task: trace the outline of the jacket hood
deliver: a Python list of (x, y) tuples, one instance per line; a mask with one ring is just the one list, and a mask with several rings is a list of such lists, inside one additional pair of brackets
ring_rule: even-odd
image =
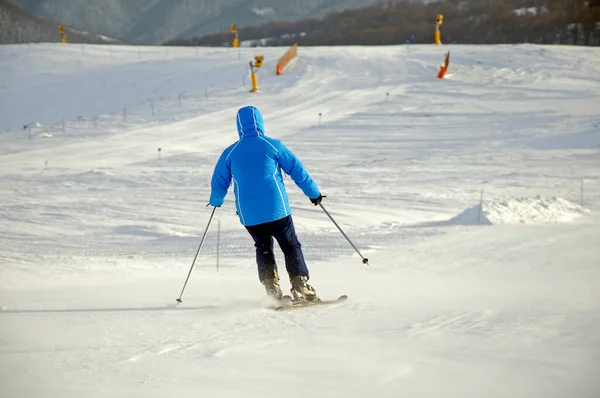
[(264, 124), (262, 115), (258, 109), (253, 106), (245, 106), (247, 107), (240, 108), (237, 113), (236, 121), (239, 138), (249, 137), (264, 136)]

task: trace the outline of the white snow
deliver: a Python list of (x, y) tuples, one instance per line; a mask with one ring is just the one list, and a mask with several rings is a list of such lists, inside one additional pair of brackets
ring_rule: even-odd
[[(279, 77), (275, 75), (276, 62), (286, 48), (178, 48), (42, 44), (0, 47), (0, 396), (5, 397), (345, 397), (600, 397), (600, 112), (600, 48), (559, 46), (410, 46), (363, 47), (299, 48), (299, 59)], [(221, 150), (237, 139), (234, 116), (239, 107), (251, 104), (263, 110), (267, 134), (279, 139), (296, 152), (327, 197), (323, 204), (370, 263), (367, 267), (329, 219), (287, 179), (296, 226), (317, 292), (325, 299), (348, 294), (345, 304), (280, 313), (271, 311), (257, 278), (252, 242), (235, 215), (232, 192), (217, 211), (179, 306), (175, 306), (212, 210), (206, 207), (212, 170)], [(256, 55), (266, 56), (258, 75), (260, 94), (249, 94), (248, 63)], [(446, 80), (436, 79), (439, 61), (449, 49), (453, 55)], [(283, 275), (283, 258), (278, 250), (277, 257)]]
[(514, 14), (520, 16), (528, 14), (535, 15), (539, 13), (547, 13), (548, 11), (546, 7), (540, 7), (539, 9), (536, 7), (523, 7), (521, 8), (512, 10)]
[(542, 224), (568, 222), (586, 213), (585, 209), (580, 206), (570, 202), (561, 198), (543, 198), (539, 197), (533, 198), (512, 198), (502, 201), (486, 200), (477, 205), (466, 210), (457, 216), (449, 220), (447, 223), (453, 225), (474, 225), (507, 224)]
[(262, 8), (257, 8), (255, 7), (250, 10), (257, 15), (263, 16), (264, 17), (268, 15), (272, 15), (275, 14), (275, 10), (273, 8), (267, 7), (260, 9)]

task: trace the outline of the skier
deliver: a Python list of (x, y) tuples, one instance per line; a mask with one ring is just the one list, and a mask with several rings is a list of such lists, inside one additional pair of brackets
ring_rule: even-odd
[(289, 204), (283, 180), (282, 171), (288, 174), (315, 206), (322, 202), (323, 197), (317, 186), (295, 154), (279, 141), (265, 136), (263, 119), (259, 110), (251, 105), (238, 110), (236, 119), (239, 140), (224, 150), (215, 167), (211, 182), (211, 193), (209, 204), (219, 208), (223, 203), (229, 187), (233, 180), (236, 208), (241, 224), (245, 226), (255, 243), (259, 280), (264, 286), (268, 295), (277, 300), (281, 300), (282, 296), (273, 248), (275, 238), (284, 254), (286, 269), (290, 279), (293, 299), (297, 301), (314, 301), (318, 299), (315, 289), (307, 283), (309, 279), (309, 273), (293, 223)]

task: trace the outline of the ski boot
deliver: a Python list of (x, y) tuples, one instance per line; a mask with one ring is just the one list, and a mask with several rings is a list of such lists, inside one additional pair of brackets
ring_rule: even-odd
[(277, 301), (281, 301), (283, 294), (279, 285), (279, 279), (277, 271), (274, 271), (274, 274), (272, 278), (265, 279), (261, 281), (261, 282), (265, 288), (267, 295), (273, 299)]
[(290, 291), (294, 302), (318, 301), (319, 299), (314, 288), (307, 283), (308, 277), (303, 275), (299, 275), (291, 278), (291, 283), (292, 287)]

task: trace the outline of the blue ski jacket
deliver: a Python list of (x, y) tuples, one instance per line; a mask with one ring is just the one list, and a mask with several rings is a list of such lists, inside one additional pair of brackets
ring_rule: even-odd
[(288, 198), (283, 180), (282, 171), (289, 175), (306, 196), (313, 199), (321, 196), (318, 187), (294, 153), (277, 140), (265, 136), (263, 119), (259, 110), (251, 105), (237, 110), (237, 127), (239, 140), (224, 150), (215, 167), (211, 182), (211, 193), (209, 204), (216, 207), (221, 206), (232, 182), (234, 187), (236, 211), (243, 226), (252, 226), (281, 219), (291, 214)]

